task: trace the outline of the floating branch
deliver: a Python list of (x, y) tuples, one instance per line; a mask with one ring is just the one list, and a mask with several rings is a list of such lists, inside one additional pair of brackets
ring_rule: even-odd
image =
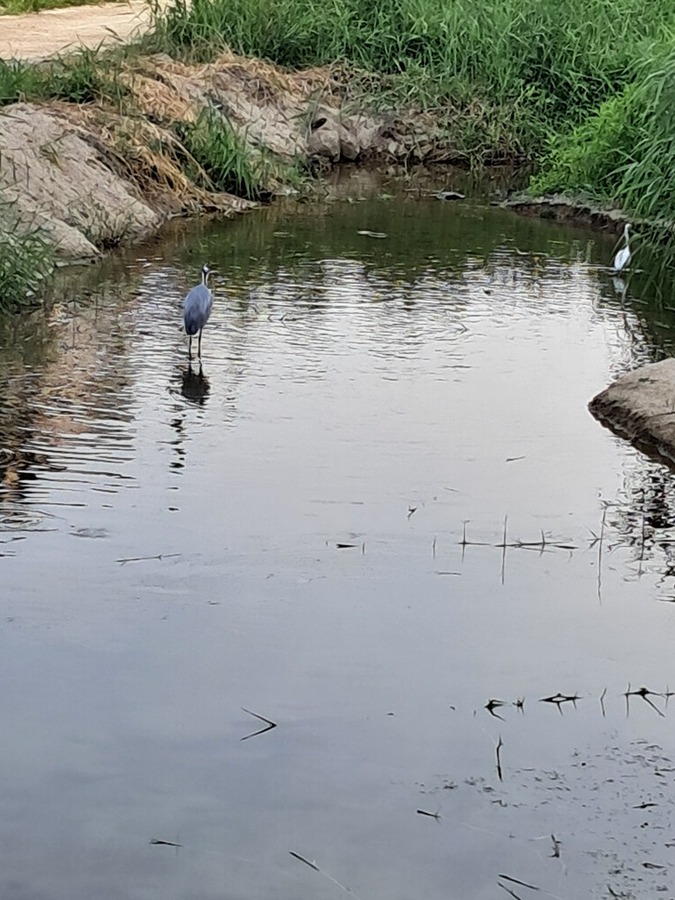
[(248, 714), (266, 723), (267, 726), (253, 733), (247, 735), (240, 739), (243, 741), (259, 735), (271, 730), (277, 727), (278, 724), (254, 712), (242, 707), (242, 710)]
[(552, 849), (551, 858), (560, 858), (560, 852), (561, 842), (557, 839), (556, 839), (555, 835), (551, 834), (551, 838), (553, 846)]
[(600, 703), (603, 717), (607, 716), (606, 715), (604, 703), (604, 699), (606, 695), (607, 691), (607, 688), (605, 688), (599, 699), (600, 699)]
[(170, 847), (179, 848), (183, 846), (179, 843), (154, 838), (149, 841), (149, 844), (154, 845), (168, 846)]
[(525, 698), (523, 697), (519, 698), (515, 701), (511, 704), (521, 712), (524, 712), (524, 708)]
[(522, 900), (522, 898), (514, 891), (510, 888), (498, 881), (497, 885), (505, 891), (516, 900)]

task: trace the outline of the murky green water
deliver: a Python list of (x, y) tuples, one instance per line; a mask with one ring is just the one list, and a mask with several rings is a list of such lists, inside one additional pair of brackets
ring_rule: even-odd
[[(662, 693), (675, 686), (674, 476), (602, 428), (585, 410), (589, 399), (619, 373), (672, 352), (674, 312), (652, 305), (639, 276), (625, 291), (598, 268), (611, 256), (611, 238), (516, 217), (481, 200), (444, 204), (359, 175), (325, 202), (287, 203), (221, 225), (183, 225), (162, 241), (78, 276), (52, 310), (0, 325), (0, 568), (0, 810), (0, 895), (7, 900), (339, 898), (347, 888), (362, 900), (498, 898), (500, 874), (566, 899), (590, 896), (667, 896), (675, 850), (672, 826), (675, 741), (667, 695), (623, 696), (628, 687)], [(220, 269), (214, 313), (204, 336), (204, 374), (188, 370), (180, 302), (206, 260)], [(243, 741), (265, 725), (242, 708), (274, 721), (277, 727)], [(540, 702), (558, 693), (579, 699), (559, 704)], [(529, 888), (501, 879), (520, 896), (533, 896)]]

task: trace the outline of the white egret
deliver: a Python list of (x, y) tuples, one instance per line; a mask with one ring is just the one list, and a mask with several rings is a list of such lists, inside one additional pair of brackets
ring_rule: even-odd
[(631, 253), (629, 243), (629, 232), (631, 227), (629, 223), (626, 223), (624, 227), (622, 238), (625, 242), (625, 244), (615, 255), (612, 266), (614, 273), (619, 273), (628, 267), (631, 257)]

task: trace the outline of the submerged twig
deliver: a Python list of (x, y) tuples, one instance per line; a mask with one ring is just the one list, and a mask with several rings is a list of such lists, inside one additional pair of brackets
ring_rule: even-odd
[(501, 582), (503, 586), (505, 579), (505, 563), (506, 559), (507, 537), (507, 528), (508, 516), (506, 515), (504, 516), (503, 539), (502, 549), (501, 572)]
[(515, 878), (500, 873), (497, 877), (519, 885), (535, 891), (539, 891), (541, 889), (538, 887), (533, 885)]
[(177, 557), (181, 555), (180, 553), (160, 554), (162, 553), (156, 555), (130, 558), (120, 558), (114, 561), (123, 565), (129, 562), (143, 561), (156, 560), (160, 560)]
[(343, 891), (359, 900), (358, 896), (349, 888), (344, 885), (328, 873), (321, 869), (316, 863), (293, 851), (289, 851), (290, 855), (308, 866), (319, 874), (326, 878)]
[(503, 717), (497, 714), (494, 710), (500, 707), (505, 705), (505, 701), (494, 699), (490, 699), (484, 708), (494, 717), (504, 721)]
[(501, 762), (501, 750), (503, 746), (503, 741), (500, 735), (498, 743), (496, 747), (496, 765), (498, 777), (500, 782), (504, 781), (503, 780), (503, 774)]
[(426, 811), (421, 809), (416, 809), (417, 814), (428, 817), (433, 818), (438, 822), (440, 821), (441, 817), (438, 812), (434, 813)]
[(561, 715), (562, 713), (562, 704), (570, 702), (576, 707), (576, 701), (582, 698), (577, 694), (573, 695), (565, 695), (559, 692), (556, 694), (540, 699), (540, 702), (544, 702), (556, 705)]
[(627, 709), (627, 714), (628, 716), (629, 697), (634, 696), (639, 696), (655, 710), (660, 717), (665, 717), (665, 713), (658, 708), (649, 698), (651, 696), (663, 696), (657, 692), (653, 692), (646, 688), (642, 687), (635, 691), (631, 691), (629, 684), (628, 689), (625, 693)]
[(277, 727), (278, 724), (254, 712), (242, 707), (242, 710), (248, 714), (266, 723), (267, 726), (253, 733), (247, 735), (241, 738), (241, 741), (243, 741), (264, 733)]
[(606, 715), (604, 703), (604, 699), (606, 695), (607, 691), (607, 688), (605, 688), (599, 699), (600, 699), (600, 703), (603, 717), (606, 717)]

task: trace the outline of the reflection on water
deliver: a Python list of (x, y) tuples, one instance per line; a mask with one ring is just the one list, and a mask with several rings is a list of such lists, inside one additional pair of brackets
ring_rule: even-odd
[(183, 371), (181, 381), (181, 394), (187, 400), (200, 405), (204, 405), (210, 389), (210, 383), (204, 374), (201, 364), (196, 372), (190, 364), (188, 367)]
[[(675, 517), (671, 472), (602, 429), (586, 411), (586, 402), (617, 374), (673, 352), (674, 312), (653, 298), (640, 272), (614, 281), (605, 269), (612, 238), (513, 216), (480, 198), (453, 204), (358, 173), (309, 204), (283, 203), (230, 223), (180, 226), (141, 256), (122, 255), (62, 281), (54, 305), (23, 318), (0, 320), (0, 622), (3, 742), (0, 752), (0, 894), (12, 898), (333, 897), (346, 885), (360, 897), (491, 897), (503, 872), (563, 897), (587, 896), (596, 884), (633, 889), (612, 861), (618, 845), (626, 869), (667, 850), (661, 841), (598, 786), (605, 767), (636, 772), (636, 804), (652, 795), (654, 772), (673, 756), (668, 723), (671, 608), (675, 585)], [(219, 269), (202, 366), (189, 365), (180, 304), (206, 258)], [(250, 714), (277, 725), (251, 739)], [(660, 869), (642, 870), (647, 891), (659, 890)], [(561, 858), (537, 840), (541, 834), (561, 840)], [(551, 805), (553, 770), (567, 800)], [(591, 785), (579, 776), (582, 759), (599, 775)], [(499, 782), (494, 751), (499, 741), (503, 782)], [(598, 801), (598, 823), (583, 810)], [(645, 755), (641, 740), (665, 749)]]

